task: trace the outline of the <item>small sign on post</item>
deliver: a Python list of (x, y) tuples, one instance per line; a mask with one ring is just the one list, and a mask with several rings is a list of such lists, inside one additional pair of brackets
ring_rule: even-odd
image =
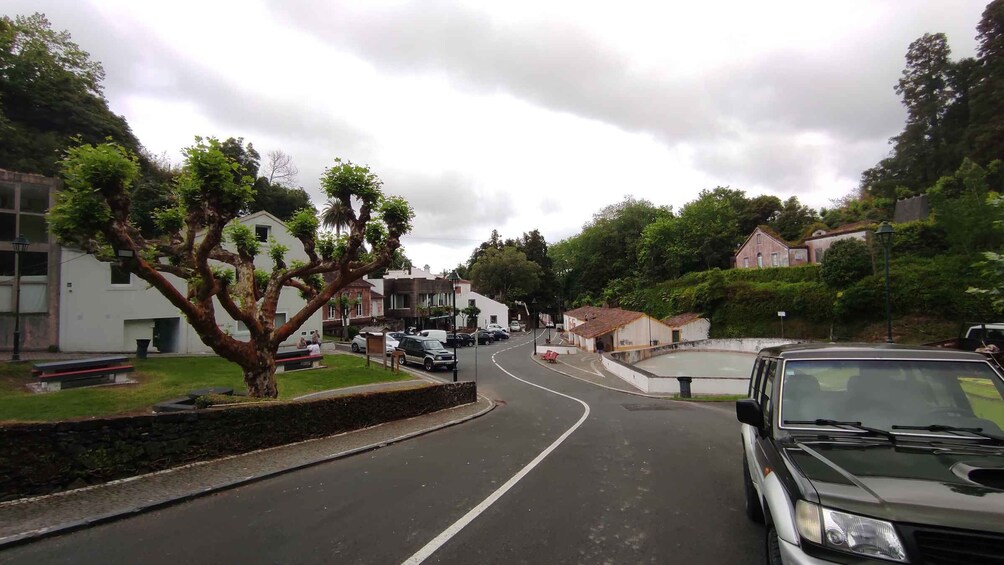
[(786, 316), (786, 312), (784, 311), (778, 311), (777, 314), (780, 319), (781, 323), (781, 339), (784, 339), (783, 323), (784, 319)]

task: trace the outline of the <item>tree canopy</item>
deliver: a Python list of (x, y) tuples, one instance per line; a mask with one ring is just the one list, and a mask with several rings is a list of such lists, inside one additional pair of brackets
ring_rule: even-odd
[[(115, 143), (86, 144), (70, 149), (62, 163), (65, 184), (48, 216), (51, 231), (62, 244), (76, 247), (143, 279), (181, 311), (203, 341), (219, 355), (241, 366), (250, 395), (276, 397), (275, 360), (276, 348), (347, 284), (391, 262), (401, 237), (410, 230), (413, 212), (404, 198), (383, 195), (381, 180), (367, 168), (337, 159), (320, 180), (327, 197), (339, 200), (349, 209), (347, 234), (343, 238), (319, 232), (319, 220), (313, 208), (299, 210), (285, 223), (291, 235), (302, 245), (307, 261), (287, 258), (288, 248), (273, 241), (266, 249), (273, 265), (271, 271), (255, 270), (255, 257), (266, 252), (251, 228), (236, 221), (256, 196), (250, 167), (228, 154), (228, 144), (213, 138), (200, 139), (184, 150), (185, 163), (171, 194), (173, 205), (153, 212), (160, 236), (146, 236), (131, 219), (132, 190), (140, 175), (136, 155)], [(296, 289), (306, 303), (279, 326), (275, 320), (276, 309), (282, 289)], [(216, 324), (217, 307), (248, 328), (250, 340), (241, 342)], [(326, 283), (323, 274), (333, 273)], [(173, 282), (180, 279), (181, 289)]]

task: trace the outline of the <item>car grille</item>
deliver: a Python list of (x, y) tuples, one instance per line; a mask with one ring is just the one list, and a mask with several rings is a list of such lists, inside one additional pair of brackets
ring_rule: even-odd
[(1004, 535), (988, 533), (920, 528), (915, 528), (913, 532), (913, 538), (921, 557), (921, 562), (926, 565), (1004, 565)]

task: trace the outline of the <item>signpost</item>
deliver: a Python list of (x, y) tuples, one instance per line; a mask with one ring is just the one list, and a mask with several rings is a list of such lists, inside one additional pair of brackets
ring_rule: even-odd
[(783, 324), (784, 319), (786, 316), (786, 312), (784, 311), (778, 311), (777, 314), (781, 321), (781, 339), (785, 338), (784, 337)]

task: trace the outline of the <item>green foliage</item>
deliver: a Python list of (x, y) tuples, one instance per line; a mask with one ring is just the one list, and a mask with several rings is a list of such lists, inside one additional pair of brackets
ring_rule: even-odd
[[(318, 253), (323, 260), (336, 260), (339, 255), (335, 253), (338, 248), (335, 237), (329, 233), (322, 233), (317, 237), (316, 248)], [(344, 252), (344, 242), (341, 248)]]
[(1002, 210), (992, 204), (988, 197), (992, 193), (988, 181), (988, 174), (996, 172), (1000, 165), (1000, 160), (992, 163), (989, 171), (970, 160), (966, 159), (953, 176), (941, 178), (935, 186), (928, 191), (936, 225), (944, 231), (947, 240), (953, 251), (969, 254), (998, 248), (1002, 242), (1000, 222), (1002, 218)]
[(155, 224), (161, 233), (175, 233), (183, 229), (185, 220), (185, 214), (182, 208), (176, 206), (162, 209), (154, 211)]
[(350, 161), (343, 161), (337, 157), (334, 166), (325, 169), (321, 179), (321, 187), (329, 199), (336, 199), (346, 203), (352, 198), (357, 198), (367, 205), (374, 206), (382, 196), (381, 191), (382, 181), (366, 166), (355, 165)]
[(796, 197), (792, 196), (784, 202), (783, 206), (776, 214), (769, 225), (774, 229), (787, 241), (797, 241), (807, 227), (812, 225), (820, 218), (814, 210), (800, 203)]
[(139, 144), (123, 118), (111, 112), (102, 93), (103, 70), (100, 63), (90, 60), (89, 54), (72, 41), (69, 32), (53, 30), (44, 15), (37, 13), (31, 16), (0, 17), (0, 116), (0, 168), (55, 176), (60, 169), (58, 161), (67, 148), (80, 143), (98, 144), (110, 139), (124, 146), (134, 153), (139, 152)]
[(285, 222), (290, 220), (298, 211), (305, 209), (314, 210), (309, 194), (301, 188), (291, 188), (271, 183), (264, 177), (258, 177), (254, 183), (254, 196), (246, 212), (251, 213), (261, 210), (267, 211)]
[(832, 288), (840, 289), (845, 288), (872, 273), (872, 262), (867, 246), (859, 240), (853, 239), (845, 239), (834, 242), (826, 252), (821, 271), (821, 275), (826, 284)]
[(382, 224), (372, 222), (366, 226), (365, 241), (374, 247), (381, 245), (387, 237), (387, 231)]
[(235, 246), (239, 253), (254, 257), (260, 252), (260, 243), (251, 227), (235, 221), (226, 226), (224, 233), (225, 237)]
[(112, 143), (104, 143), (96, 146), (88, 144), (69, 149), (66, 158), (61, 162), (64, 173), (64, 189), (57, 194), (56, 204), (48, 213), (49, 228), (61, 243), (75, 245), (85, 249), (94, 249), (93, 241), (101, 239), (101, 231), (112, 221), (112, 213), (108, 203), (109, 198), (122, 199), (138, 176), (139, 170), (135, 156), (128, 150)]
[(235, 281), (235, 271), (232, 269), (216, 266), (211, 268), (214, 277), (224, 286), (229, 286)]
[(277, 242), (274, 237), (269, 237), (269, 254), (274, 263), (277, 267), (284, 264), (284, 260), (285, 254), (289, 251), (288, 247)]
[(925, 257), (929, 257), (945, 253), (949, 248), (947, 239), (944, 229), (936, 224), (932, 219), (900, 223), (895, 224), (895, 232), (892, 242), (892, 256), (911, 255)]
[(394, 196), (390, 196), (383, 199), (379, 208), (380, 214), (382, 219), (390, 231), (394, 233), (405, 233), (411, 229), (414, 216), (414, 212), (406, 200), (400, 197)]
[(253, 198), (252, 177), (239, 174), (246, 167), (236, 162), (224, 152), (224, 147), (217, 139), (196, 137), (195, 145), (183, 149), (186, 159), (178, 184), (180, 201), (189, 213), (215, 214), (228, 219), (237, 217)]
[(987, 4), (977, 28), (979, 45), (977, 49), (977, 62), (974, 66), (968, 127), (966, 134), (966, 140), (971, 149), (969, 154), (977, 161), (985, 164), (1004, 155), (1004, 91), (1001, 87), (1001, 82), (1004, 78), (1004, 0), (993, 0)]
[(298, 239), (303, 240), (308, 240), (314, 238), (320, 225), (320, 221), (316, 215), (316, 211), (312, 207), (301, 209), (294, 213), (292, 217), (285, 222), (287, 227), (292, 235)]
[(507, 246), (501, 250), (489, 249), (474, 265), (471, 270), (472, 281), (476, 287), (482, 289), (485, 293), (498, 297), (499, 301), (504, 302), (515, 299), (523, 299), (537, 290), (541, 278), (542, 270), (537, 264), (528, 260), (525, 254), (512, 247)]

